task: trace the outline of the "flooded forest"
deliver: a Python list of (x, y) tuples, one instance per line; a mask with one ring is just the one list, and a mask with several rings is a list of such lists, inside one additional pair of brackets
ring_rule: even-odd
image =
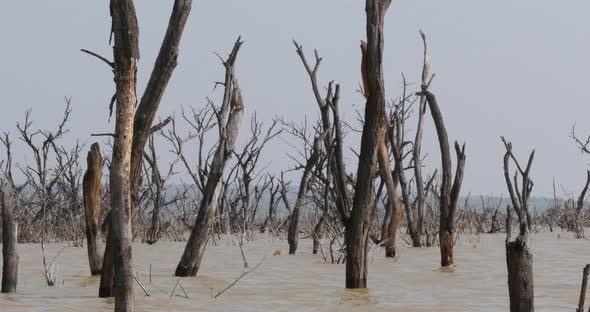
[[(436, 52), (426, 29), (408, 27), (405, 31), (414, 32), (420, 47), (419, 63), (410, 81), (404, 74), (402, 86), (387, 84), (386, 79), (400, 74), (384, 71), (384, 63), (396, 43), (385, 44), (389, 12), (396, 9), (396, 0), (365, 0), (362, 27), (367, 36), (357, 39), (360, 59), (344, 65), (358, 69), (356, 92), (363, 102), (352, 116), (340, 112), (351, 105), (337, 79), (322, 72), (322, 64), (331, 57), (293, 37), (290, 54), (280, 56), (284, 62), (296, 63), (300, 71), (290, 74), (305, 78), (306, 85), (291, 84), (292, 92), (308, 94), (309, 103), (295, 103), (311, 113), (303, 120), (295, 120), (278, 110), (272, 122), (256, 116), (256, 104), (249, 101), (240, 73), (240, 59), (249, 37), (227, 38), (227, 50), (216, 53), (219, 75), (210, 78), (214, 89), (202, 105), (177, 105), (173, 116), (159, 114), (160, 104), (183, 54), (184, 28), (198, 6), (192, 0), (174, 0), (159, 51), (153, 64), (140, 63), (140, 24), (133, 0), (109, 0), (111, 31), (108, 41), (113, 55), (104, 55), (82, 47), (79, 52), (112, 74), (114, 84), (103, 123), (108, 132), (82, 137), (70, 130), (73, 111), (84, 109), (71, 97), (64, 98), (62, 117), (49, 127), (37, 126), (44, 116), (28, 109), (11, 125), (2, 124), (0, 142), (0, 187), (2, 263), (0, 311), (520, 311), (584, 311), (590, 264), (586, 231), (590, 224), (589, 196), (590, 170), (574, 192), (560, 195), (554, 182), (554, 195), (539, 209), (533, 173), (544, 168), (535, 166), (535, 147), (526, 142), (511, 140), (510, 133), (498, 133), (495, 143), (503, 149), (495, 157), (506, 195), (483, 196), (466, 193), (463, 181), (470, 161), (470, 151), (482, 148), (482, 142), (464, 142), (452, 137), (447, 129), (450, 111), (445, 97), (435, 94), (437, 64), (429, 57)], [(590, 156), (590, 136), (573, 128), (569, 139), (578, 152)], [(278, 171), (269, 170), (265, 159), (284, 158), (291, 164)], [(136, 75), (140, 66), (151, 73), (143, 86)], [(426, 135), (434, 137), (436, 144), (423, 144)], [(273, 148), (279, 141), (289, 146), (288, 150)], [(26, 157), (15, 156), (17, 150), (24, 150)]]

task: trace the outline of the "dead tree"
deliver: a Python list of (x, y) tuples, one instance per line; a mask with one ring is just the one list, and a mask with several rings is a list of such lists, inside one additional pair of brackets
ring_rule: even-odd
[(108, 231), (112, 233), (114, 276), (115, 311), (134, 311), (132, 254), (131, 245), (132, 240), (131, 223), (132, 209), (130, 199), (130, 174), (131, 150), (133, 135), (133, 124), (134, 110), (137, 102), (136, 89), (136, 80), (137, 66), (139, 59), (138, 34), (138, 25), (133, 2), (129, 0), (111, 0), (112, 29), (114, 40), (113, 50), (114, 60), (114, 72), (116, 88), (116, 119), (110, 170), (111, 226)]
[(578, 307), (575, 312), (584, 312), (585, 299), (587, 290), (588, 278), (589, 273), (590, 275), (590, 264), (585, 265), (585, 266), (583, 270), (582, 278), (582, 282), (579, 299)]
[(150, 244), (154, 244), (159, 240), (162, 235), (162, 231), (166, 229), (161, 227), (161, 210), (167, 206), (177, 201), (182, 194), (176, 194), (172, 199), (166, 200), (166, 193), (167, 183), (174, 173), (174, 168), (180, 159), (180, 157), (177, 157), (169, 163), (167, 170), (162, 173), (158, 164), (158, 159), (153, 135), (149, 140), (148, 147), (148, 151), (144, 151), (144, 158), (151, 172), (150, 179), (148, 179), (148, 192), (150, 193), (149, 200), (152, 205), (152, 210), (149, 227), (146, 234), (146, 243)]
[[(252, 199), (252, 183), (257, 181), (259, 185), (262, 178), (267, 179), (267, 176), (261, 176), (262, 171), (257, 171), (261, 154), (267, 144), (281, 133), (283, 129), (277, 129), (278, 120), (274, 120), (263, 135), (263, 123), (258, 121), (255, 114), (251, 117), (250, 128), (250, 137), (240, 150), (234, 152), (236, 162), (235, 167), (231, 169), (231, 172), (236, 171), (240, 195), (241, 209), (238, 220), (230, 220), (230, 224), (240, 224), (242, 231), (254, 223), (258, 206), (258, 201)], [(265, 183), (271, 181), (264, 181), (261, 188), (255, 185), (255, 195), (261, 195), (260, 192), (266, 189)], [(221, 213), (220, 217), (224, 217)], [(231, 173), (228, 178), (232, 176)]]
[[(396, 234), (401, 223), (401, 211), (403, 204), (397, 199), (396, 191), (399, 181), (399, 177), (396, 172), (391, 170), (390, 159), (387, 146), (389, 141), (388, 135), (384, 135), (378, 146), (377, 157), (378, 157), (379, 171), (382, 183), (381, 186), (385, 185), (387, 192), (387, 201), (385, 205), (385, 213), (382, 224), (381, 231), (381, 237), (379, 240), (373, 239), (376, 244), (385, 242), (385, 257), (395, 257), (396, 253)], [(368, 90), (369, 86), (368, 77), (366, 69), (367, 59), (367, 43), (361, 40), (361, 75), (363, 83), (363, 87), (362, 94), (368, 99), (369, 92)], [(390, 126), (387, 119), (385, 118), (382, 120), (386, 133)], [(378, 199), (380, 196), (376, 196)]]
[(215, 111), (219, 135), (219, 140), (210, 167), (202, 199), (199, 205), (198, 215), (183, 254), (175, 272), (175, 276), (195, 276), (198, 272), (207, 242), (210, 236), (212, 226), (219, 201), (224, 170), (227, 161), (231, 156), (241, 123), (244, 105), (240, 89), (235, 74), (235, 63), (238, 52), (243, 42), (238, 37), (228, 58), (222, 62), (226, 71), (225, 76), (223, 101), (220, 109)]
[[(288, 208), (291, 212), (288, 230), (288, 234), (289, 254), (296, 254), (298, 243), (300, 212), (305, 204), (305, 200), (309, 183), (313, 173), (313, 170), (322, 154), (323, 148), (323, 141), (329, 130), (330, 129), (325, 129), (319, 136), (315, 138), (309, 155), (306, 160), (303, 173), (299, 185), (296, 201), (292, 208)], [(284, 195), (283, 198), (286, 206), (288, 203)]]
[[(316, 74), (321, 60), (316, 52), (316, 66), (312, 69), (303, 56), (302, 47), (295, 43), (297, 50), (312, 81), (312, 88), (322, 114), (322, 126), (324, 130), (329, 129), (330, 109), (332, 113), (333, 134), (327, 137), (327, 147), (331, 160), (331, 165), (327, 166), (332, 177), (336, 206), (345, 229), (346, 259), (346, 288), (366, 288), (367, 268), (368, 261), (367, 257), (370, 219), (374, 205), (373, 179), (377, 170), (377, 154), (378, 146), (385, 134), (385, 100), (383, 76), (383, 29), (385, 14), (391, 2), (390, 0), (367, 0), (366, 5), (367, 25), (366, 23), (367, 39), (366, 66), (361, 70), (366, 73), (367, 87), (365, 91), (367, 97), (356, 181), (351, 181), (346, 173), (343, 157), (343, 135), (338, 107), (339, 95), (339, 84), (334, 89), (330, 83), (325, 101), (321, 96), (317, 87), (317, 81)], [(354, 195), (349, 194), (350, 183), (354, 185)]]
[(270, 175), (270, 184), (268, 189), (269, 191), (269, 197), (268, 216), (262, 224), (260, 228), (260, 233), (265, 233), (267, 228), (270, 224), (270, 229), (273, 229), (274, 220), (276, 213), (277, 208), (279, 203), (278, 196), (280, 188), (280, 183), (275, 183), (275, 177)]
[(15, 292), (17, 287), (18, 267), (19, 257), (17, 251), (18, 223), (15, 213), (15, 202), (13, 199), (12, 193), (4, 184), (0, 190), (0, 203), (2, 206), (2, 252), (3, 260), (1, 293), (8, 293)]
[[(534, 311), (533, 255), (530, 251), (529, 241), (530, 221), (530, 216), (528, 202), (530, 195), (534, 185), (530, 177), (530, 172), (535, 154), (534, 149), (530, 154), (526, 167), (522, 167), (513, 154), (512, 149), (512, 144), (508, 142), (502, 136), (502, 140), (506, 149), (503, 161), (504, 175), (511, 200), (512, 206), (518, 217), (519, 233), (514, 241), (510, 241), (511, 235), (510, 223), (511, 211), (510, 205), (508, 206), (506, 226), (507, 237), (505, 242), (508, 274), (508, 282), (510, 301), (510, 312), (530, 312)], [(511, 176), (509, 164), (511, 159), (517, 168), (513, 177)], [(521, 181), (519, 185), (519, 177)]]
[(345, 235), (347, 252), (346, 261), (346, 288), (366, 288), (369, 221), (374, 199), (372, 178), (375, 176), (377, 160), (377, 150), (379, 142), (383, 140), (384, 132), (383, 121), (386, 117), (385, 108), (385, 97), (383, 73), (383, 33), (385, 14), (391, 2), (390, 0), (366, 0), (367, 29), (367, 62), (366, 67), (368, 86), (368, 95), (365, 110), (365, 115), (361, 143), (358, 168), (356, 178), (355, 192), (350, 217), (346, 225), (346, 231)]
[[(129, 176), (130, 200), (131, 213), (133, 213), (138, 197), (138, 193), (141, 183), (141, 171), (144, 148), (148, 138), (151, 134), (165, 126), (171, 119), (166, 119), (163, 123), (152, 125), (160, 102), (177, 63), (179, 53), (178, 48), (192, 5), (192, 0), (175, 0), (166, 32), (147, 85), (136, 110), (137, 98), (134, 91), (134, 104), (131, 116), (132, 120), (131, 124), (133, 136), (128, 138), (132, 140)], [(107, 242), (103, 259), (103, 273), (101, 277), (101, 286), (98, 297), (113, 296), (113, 276), (107, 273), (113, 271), (113, 242), (107, 238)], [(123, 9), (125, 17), (134, 22), (131, 29), (125, 30), (128, 34), (123, 37), (134, 40), (133, 44), (137, 44), (137, 33), (130, 33), (138, 31), (136, 26), (137, 22), (133, 1), (129, 0), (111, 0), (110, 9), (113, 17), (115, 9)], [(116, 71), (117, 60), (110, 62), (105, 58), (87, 50), (82, 51), (96, 57), (104, 62)], [(113, 105), (120, 95), (116, 93), (111, 100), (111, 113)], [(111, 32), (115, 35), (120, 29), (115, 28), (115, 21), (113, 21)], [(123, 26), (129, 27), (130, 23), (124, 23)], [(139, 51), (134, 52), (139, 58)]]
[[(428, 104), (436, 130), (440, 149), (442, 166), (442, 172), (440, 188), (440, 204), (439, 237), (441, 256), (441, 266), (445, 267), (454, 265), (453, 251), (455, 230), (454, 229), (454, 218), (458, 199), (462, 183), (465, 163), (465, 143), (461, 146), (455, 140), (455, 149), (457, 161), (457, 165), (454, 180), (453, 179), (451, 154), (449, 144), (449, 139), (440, 108), (434, 95), (428, 90), (433, 76), (429, 76), (429, 72), (428, 53), (425, 34), (421, 31), (421, 35), (424, 45), (424, 65), (422, 73), (422, 79), (421, 90), (417, 95), (421, 96), (421, 104), (420, 111), (426, 108), (421, 106), (424, 102)], [(414, 158), (414, 167), (416, 171), (419, 166)], [(417, 186), (422, 184), (417, 181)], [(416, 151), (416, 145), (413, 150)], [(416, 177), (421, 176), (418, 173)], [(417, 190), (419, 194), (423, 193)]]
[(100, 241), (99, 232), (99, 224), (101, 215), (100, 202), (100, 191), (102, 164), (102, 158), (98, 143), (93, 143), (87, 157), (87, 169), (83, 179), (83, 193), (85, 213), (87, 246), (90, 270), (92, 275), (100, 275), (102, 268), (102, 254), (99, 248)]
[(587, 192), (590, 185), (590, 170), (587, 170), (587, 176), (585, 184), (577, 200), (575, 214), (573, 220), (573, 226), (574, 236), (579, 239), (584, 237), (584, 224), (581, 220), (585, 201)]
[(17, 287), (18, 269), (18, 262), (19, 258), (17, 250), (18, 238), (18, 219), (15, 213), (16, 206), (18, 202), (16, 196), (26, 187), (27, 183), (17, 186), (12, 173), (12, 158), (11, 141), (8, 133), (4, 133), (4, 137), (0, 139), (6, 150), (6, 159), (1, 162), (4, 178), (0, 186), (0, 205), (2, 217), (2, 255), (3, 259), (2, 278), (2, 282), (0, 292), (4, 293), (15, 292)]

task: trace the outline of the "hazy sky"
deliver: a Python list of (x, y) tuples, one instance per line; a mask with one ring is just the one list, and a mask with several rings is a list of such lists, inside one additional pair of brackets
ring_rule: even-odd
[[(501, 161), (504, 151), (499, 136), (504, 135), (513, 141), (518, 156), (524, 159), (531, 148), (538, 150), (533, 172), (536, 183), (535, 195), (550, 195), (553, 177), (568, 190), (577, 193), (583, 183), (589, 158), (580, 154), (570, 137), (571, 126), (575, 123), (581, 135), (590, 131), (590, 106), (587, 99), (590, 46), (590, 2), (586, 0), (552, 1), (530, 0), (475, 1), (471, 0), (431, 1), (394, 0), (386, 18), (385, 33), (385, 75), (387, 98), (399, 96), (402, 71), (412, 81), (417, 81), (420, 71), (421, 45), (418, 32), (422, 28), (429, 37), (432, 71), (438, 73), (431, 90), (437, 95), (451, 138), (467, 142), (467, 163), (463, 191), (478, 193), (504, 193)], [(238, 59), (238, 74), (244, 94), (247, 117), (256, 109), (259, 119), (269, 121), (278, 114), (293, 120), (318, 117), (317, 109), (305, 74), (291, 42), (294, 38), (302, 43), (310, 57), (316, 47), (324, 58), (319, 77), (325, 85), (330, 80), (341, 82), (343, 91), (341, 102), (344, 118), (354, 121), (354, 107), (363, 106), (363, 100), (356, 92), (359, 80), (359, 41), (365, 37), (364, 0), (219, 0), (195, 1), (182, 42), (178, 66), (161, 104), (159, 116), (165, 117), (180, 110), (181, 105), (203, 106), (205, 97), (212, 94), (213, 81), (223, 79), (223, 69), (213, 51), (225, 54), (239, 34), (246, 40)], [(48, 0), (3, 2), (0, 11), (0, 37), (4, 45), (0, 52), (0, 106), (0, 130), (15, 132), (15, 122), (23, 118), (25, 109), (32, 108), (36, 126), (52, 126), (62, 113), (65, 96), (72, 96), (73, 110), (67, 142), (80, 138), (82, 142), (91, 143), (90, 133), (111, 131), (113, 123), (108, 124), (108, 102), (114, 90), (112, 74), (106, 65), (78, 51), (84, 47), (111, 58), (112, 51), (108, 44), (110, 21), (108, 1)], [(145, 1), (136, 1), (139, 21), (141, 55), (138, 86), (143, 90), (164, 33), (173, 1)], [(269, 149), (264, 162), (274, 172), (292, 165), (285, 156), (286, 145), (277, 140)], [(428, 120), (424, 150), (434, 162), (438, 153), (432, 122)], [(357, 136), (349, 136), (348, 145), (358, 148)]]

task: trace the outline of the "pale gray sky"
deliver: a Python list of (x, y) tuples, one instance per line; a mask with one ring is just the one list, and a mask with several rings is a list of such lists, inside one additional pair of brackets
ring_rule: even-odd
[[(589, 159), (580, 154), (569, 137), (571, 126), (576, 123), (581, 134), (590, 131), (590, 106), (587, 102), (588, 71), (590, 67), (589, 2), (585, 0), (554, 1), (522, 0), (475, 1), (471, 0), (439, 1), (393, 1), (386, 20), (385, 69), (387, 98), (396, 97), (400, 93), (401, 71), (413, 82), (419, 77), (421, 47), (418, 32), (422, 28), (429, 37), (432, 70), (438, 74), (431, 89), (437, 94), (451, 138), (467, 142), (467, 162), (464, 192), (499, 193), (505, 191), (501, 169), (503, 147), (498, 136), (505, 135), (514, 142), (518, 155), (525, 158), (529, 148), (536, 147), (537, 155), (533, 170), (536, 183), (535, 195), (550, 195), (553, 176), (570, 191), (579, 192)], [(277, 114), (296, 120), (317, 117), (317, 111), (307, 79), (291, 43), (293, 38), (301, 42), (309, 56), (316, 47), (325, 59), (319, 75), (322, 81), (336, 80), (342, 84), (342, 108), (346, 119), (353, 120), (353, 107), (363, 103), (356, 91), (359, 79), (359, 41), (365, 37), (364, 1), (358, 0), (211, 0), (195, 2), (182, 42), (179, 63), (158, 114), (163, 117), (180, 110), (181, 105), (204, 105), (204, 98), (212, 93), (212, 82), (223, 77), (222, 68), (212, 51), (225, 53), (239, 34), (246, 42), (238, 59), (238, 73), (244, 93), (248, 114), (256, 110), (259, 118), (270, 121)], [(22, 120), (25, 108), (32, 108), (37, 126), (51, 126), (62, 113), (64, 96), (72, 96), (73, 112), (67, 142), (73, 142), (75, 137), (90, 144), (89, 133), (110, 131), (114, 124), (107, 124), (107, 105), (114, 88), (110, 70), (103, 64), (79, 51), (80, 47), (89, 49), (110, 57), (112, 53), (108, 43), (110, 20), (107, 1), (56, 0), (52, 1), (7, 1), (0, 10), (1, 65), (0, 130), (15, 132), (15, 120)], [(145, 85), (165, 29), (172, 5), (171, 1), (136, 1), (140, 26), (141, 63), (139, 73), (141, 90)], [(267, 152), (266, 162), (270, 170), (277, 171), (291, 165), (285, 158), (284, 144), (277, 141)], [(429, 120), (426, 130), (428, 134), (423, 150), (435, 161), (439, 152), (434, 140), (434, 130)], [(351, 136), (348, 144), (358, 148), (357, 137)]]

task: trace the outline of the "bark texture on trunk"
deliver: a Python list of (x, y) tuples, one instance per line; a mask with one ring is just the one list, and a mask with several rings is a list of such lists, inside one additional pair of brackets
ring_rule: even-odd
[[(144, 93), (138, 106), (132, 123), (133, 133), (131, 151), (130, 178), (130, 205), (132, 213), (137, 203), (137, 197), (141, 181), (141, 167), (145, 145), (150, 134), (164, 126), (166, 122), (152, 127), (153, 122), (160, 102), (177, 63), (179, 45), (192, 5), (192, 0), (175, 0), (166, 33)], [(109, 272), (114, 272), (114, 262), (113, 255), (114, 247), (110, 245), (114, 240), (107, 239), (103, 261), (103, 273), (101, 279), (101, 289), (99, 295), (112, 296), (113, 292), (112, 282), (102, 280), (107, 277), (114, 278)], [(135, 20), (135, 9), (127, 14), (132, 14)], [(113, 1), (111, 1), (111, 12), (113, 9)]]
[(366, 66), (368, 90), (367, 100), (365, 110), (365, 121), (362, 134), (358, 168), (356, 178), (357, 178), (351, 213), (345, 230), (346, 248), (346, 288), (367, 288), (367, 259), (370, 217), (374, 201), (373, 180), (376, 171), (378, 143), (383, 139), (384, 133), (383, 120), (385, 120), (385, 101), (383, 71), (383, 31), (385, 14), (392, 0), (366, 0), (366, 7), (367, 23), (366, 27), (367, 35), (367, 62)]
[(131, 149), (133, 134), (133, 120), (135, 108), (137, 103), (136, 90), (136, 80), (137, 64), (139, 60), (138, 35), (138, 27), (134, 4), (132, 0), (111, 0), (111, 6), (112, 28), (114, 39), (113, 51), (114, 55), (114, 72), (116, 88), (116, 117), (110, 173), (111, 203), (111, 225), (113, 248), (115, 283), (115, 311), (134, 311), (133, 275), (131, 241), (132, 241), (131, 224), (130, 175)]
[(12, 196), (6, 193), (7, 191), (0, 190), (0, 203), (2, 206), (2, 251), (3, 260), (1, 293), (10, 293), (15, 292), (17, 288), (18, 266), (19, 257), (17, 251), (18, 224), (15, 214), (15, 202)]
[(181, 277), (196, 276), (208, 241), (217, 208), (222, 187), (222, 179), (225, 166), (233, 150), (238, 134), (244, 109), (242, 95), (235, 74), (235, 61), (239, 50), (243, 42), (238, 38), (228, 58), (224, 63), (226, 71), (224, 84), (225, 88), (221, 109), (216, 112), (217, 121), (219, 132), (219, 141), (211, 165), (196, 220), (183, 254), (174, 274)]
[(89, 264), (91, 275), (100, 275), (102, 267), (102, 254), (100, 250), (99, 226), (100, 218), (100, 185), (102, 165), (102, 159), (98, 143), (93, 143), (87, 157), (87, 169), (83, 178), (83, 195), (85, 212), (86, 230), (87, 245)]
[(510, 312), (534, 312), (534, 306), (533, 260), (534, 259), (525, 240), (516, 238), (515, 241), (506, 243), (506, 256), (508, 272), (508, 281), (510, 300)]

